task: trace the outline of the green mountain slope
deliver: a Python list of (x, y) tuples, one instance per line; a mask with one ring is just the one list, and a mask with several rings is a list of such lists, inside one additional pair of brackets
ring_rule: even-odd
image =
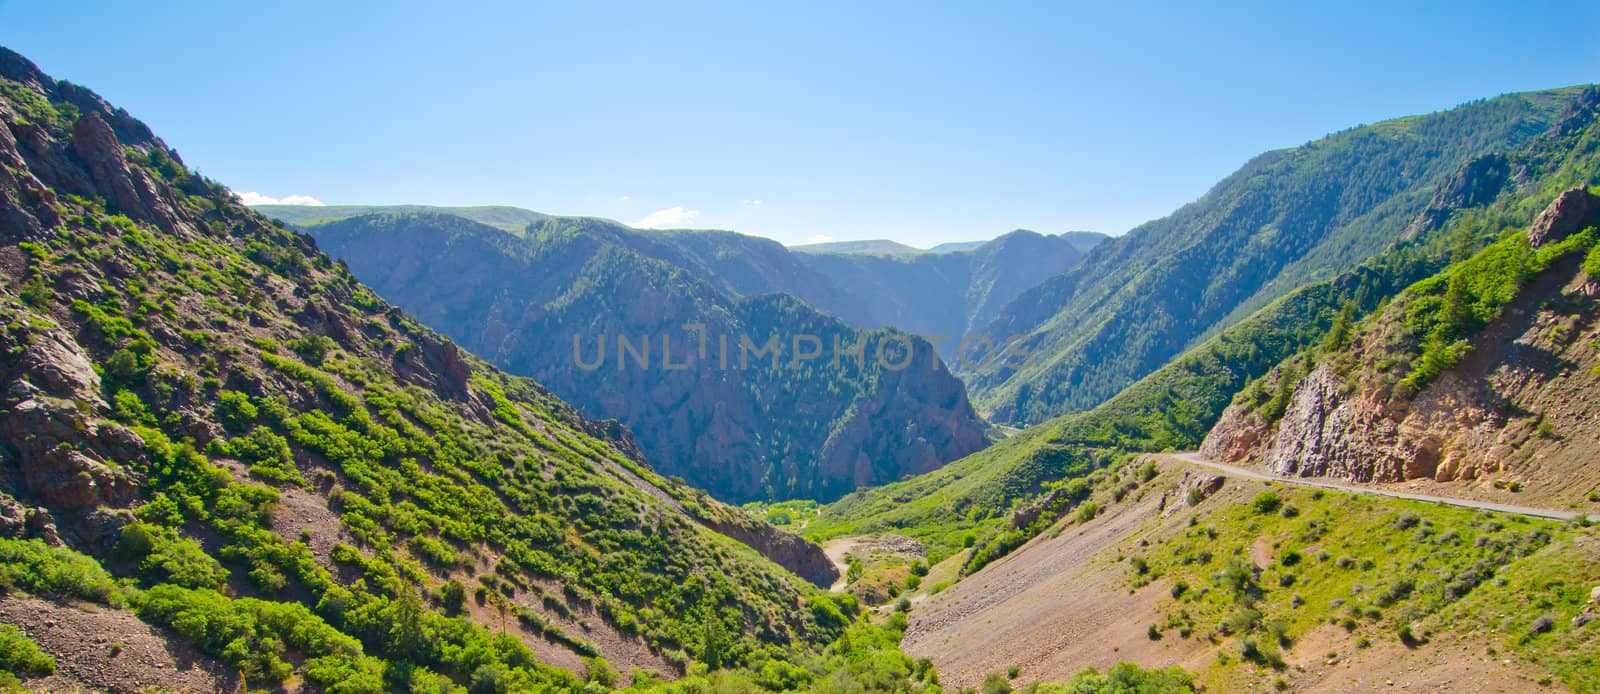
[(1098, 246), (1083, 263), (1016, 298), (985, 331), (992, 337), (1026, 336), (1035, 359), (1019, 371), (999, 363), (969, 379), (978, 405), (1000, 421), (1021, 424), (1038, 422), (1059, 413), (1093, 407), (1154, 370), (1201, 339), (1297, 287), (1336, 276), (1392, 243), (1428, 205), (1437, 186), (1467, 161), (1485, 153), (1512, 149), (1536, 136), (1582, 90), (1569, 89), (1504, 96), (1429, 115), (1404, 118), (1349, 130), (1291, 149), (1269, 152), (1251, 161), (1196, 202)]
[[(689, 666), (782, 662), (801, 688), (827, 666), (819, 646), (843, 633), (852, 605), (832, 599), (708, 525), (776, 544), (778, 535), (655, 473), (616, 428), (588, 421), (534, 382), (501, 374), (377, 298), (306, 237), (273, 226), (217, 184), (195, 175), (142, 124), (77, 85), (51, 80), (20, 56), (0, 49), (0, 547), (7, 590), (105, 605), (87, 612), (113, 629), (129, 611), (262, 688), (290, 680), (331, 692), (438, 691), (470, 685), (477, 691), (577, 691), (589, 680), (615, 681), (605, 663), (674, 676)], [(911, 674), (909, 660), (890, 651), (883, 662)]]
[[(775, 242), (725, 232), (637, 231), (604, 220), (558, 218), (535, 224), (521, 238), (458, 218), (438, 215), (385, 215), (354, 218), (311, 228), (318, 240), (385, 296), (509, 371), (533, 377), (593, 416), (620, 420), (632, 430), (656, 467), (730, 500), (805, 498), (830, 500), (859, 486), (884, 483), (935, 468), (985, 445), (983, 426), (967, 403), (963, 389), (921, 340), (887, 330), (860, 330), (786, 294), (759, 293), (805, 282), (804, 266)], [(911, 363), (897, 355), (908, 346), (916, 352)], [(853, 346), (865, 346), (862, 358), (847, 354)]]

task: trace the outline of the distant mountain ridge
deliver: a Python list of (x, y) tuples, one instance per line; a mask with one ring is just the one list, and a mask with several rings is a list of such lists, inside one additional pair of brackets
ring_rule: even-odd
[(790, 246), (790, 250), (806, 253), (829, 253), (883, 255), (914, 255), (926, 252), (922, 249), (886, 239), (871, 240), (824, 242)]
[[(640, 230), (601, 218), (561, 218), (582, 221), (591, 229), (607, 229), (649, 256), (695, 271), (700, 279), (735, 295), (787, 293), (854, 325), (870, 329), (896, 328), (937, 341), (938, 354), (954, 369), (965, 370), (996, 358), (1004, 340), (991, 352), (975, 341), (965, 360), (956, 355), (962, 339), (994, 320), (1003, 306), (1029, 288), (1077, 264), (1087, 251), (1109, 237), (1097, 233), (1076, 231), (1051, 236), (1020, 229), (987, 241), (947, 244), (926, 251), (888, 241), (844, 242), (787, 248), (770, 239), (727, 231), (686, 229)], [(263, 206), (256, 209), (310, 230), (334, 222), (375, 215), (450, 215), (526, 236), (538, 224), (556, 217), (515, 208), (464, 208), (399, 205), (321, 207)], [(523, 219), (530, 220), (520, 227), (511, 223)]]
[(1006, 337), (993, 340), (993, 351), (980, 342), (970, 343), (967, 355), (956, 354), (963, 339), (992, 322), (1007, 303), (1039, 283), (1077, 265), (1084, 257), (1077, 245), (1087, 239), (1080, 237), (1049, 236), (1019, 229), (968, 250), (897, 255), (841, 253), (804, 254), (801, 258), (810, 269), (827, 277), (833, 285), (853, 300), (849, 303), (829, 303), (829, 298), (802, 296), (848, 320), (866, 326), (894, 326), (922, 335), (940, 338), (940, 355), (960, 370), (968, 370), (997, 359)]
[[(371, 214), (310, 227), (320, 244), (386, 297), (510, 371), (534, 377), (593, 417), (618, 419), (631, 428), (652, 464), (728, 500), (807, 498), (829, 500), (860, 486), (879, 484), (934, 468), (985, 446), (985, 426), (968, 404), (962, 384), (942, 366), (928, 343), (898, 331), (856, 328), (781, 290), (807, 280), (806, 267), (774, 241), (725, 232), (641, 231), (596, 218), (552, 218), (533, 224), (519, 236), (447, 214)], [(880, 350), (912, 349), (910, 367), (895, 356), (880, 360)], [(768, 357), (755, 348), (776, 344), (782, 355)], [(865, 359), (840, 353), (864, 345)]]
[[(997, 239), (941, 243), (926, 249), (922, 249), (887, 239), (868, 240), (822, 242), (788, 246), (790, 250), (807, 253), (855, 254), (866, 255), (915, 255), (927, 253), (971, 252)], [(1064, 239), (1081, 252), (1086, 252), (1109, 237), (1098, 232), (1082, 231), (1069, 231), (1054, 235)]]
[(298, 205), (259, 205), (252, 208), (259, 213), (295, 226), (313, 225), (373, 214), (443, 213), (449, 214), (514, 233), (521, 233), (531, 224), (548, 219), (550, 215), (512, 206), (455, 206), (407, 205), (330, 205), (320, 206)]

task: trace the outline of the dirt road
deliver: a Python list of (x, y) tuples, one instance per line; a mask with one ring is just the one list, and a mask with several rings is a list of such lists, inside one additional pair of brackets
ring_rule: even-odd
[[(1352, 493), (1376, 495), (1411, 500), (1444, 504), (1462, 507), (1565, 521), (1577, 518), (1580, 514), (1576, 512), (1513, 505), (1446, 497), (1442, 497), (1366, 487), (1343, 483), (1277, 476), (1246, 468), (1215, 462), (1204, 458), (1195, 452), (1161, 454), (1167, 458), (1188, 464), (1206, 468), (1230, 477), (1272, 482)], [(1591, 516), (1590, 521), (1600, 522), (1600, 516)]]

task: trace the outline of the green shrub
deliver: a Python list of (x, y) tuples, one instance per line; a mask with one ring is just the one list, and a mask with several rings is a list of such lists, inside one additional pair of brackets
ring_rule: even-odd
[(1138, 470), (1138, 477), (1141, 482), (1148, 482), (1156, 477), (1159, 472), (1153, 462), (1145, 462)]
[(1013, 690), (1008, 680), (1002, 675), (998, 673), (991, 673), (984, 678), (982, 685), (982, 692), (985, 694), (1010, 694)]
[(43, 276), (36, 274), (24, 283), (20, 289), (19, 296), (24, 303), (35, 309), (47, 309), (54, 300), (54, 292), (43, 282)]
[[(179, 637), (240, 670), (252, 680), (276, 683), (286, 679), (293, 672), (285, 657), (292, 649), (312, 658), (319, 665), (307, 667), (308, 678), (324, 686), (339, 685), (343, 680), (330, 678), (358, 676), (361, 682), (381, 684), (367, 676), (373, 674), (374, 662), (364, 656), (359, 642), (333, 628), (302, 605), (245, 598), (232, 599), (209, 589), (194, 590), (168, 584), (151, 587), (138, 600), (137, 609), (141, 619), (173, 630)], [(359, 687), (350, 687), (347, 683), (343, 690), (382, 691)]]
[(27, 540), (0, 538), (0, 579), (6, 584), (39, 596), (75, 598), (110, 605), (119, 605), (122, 601), (122, 595), (111, 577), (99, 563), (88, 557), (65, 548), (53, 547), (35, 539)]
[(229, 431), (237, 433), (245, 431), (256, 421), (260, 411), (250, 400), (249, 396), (243, 393), (225, 390), (218, 393), (218, 402), (214, 409), (215, 416)]
[(1079, 508), (1076, 518), (1078, 523), (1085, 523), (1090, 521), (1097, 517), (1101, 509), (1099, 505), (1093, 502), (1085, 502)]
[(309, 335), (286, 342), (286, 346), (308, 364), (315, 366), (322, 366), (327, 356), (337, 345), (332, 339), (324, 335)]
[(620, 680), (620, 674), (603, 658), (597, 656), (584, 658), (584, 672), (583, 676), (585, 680), (606, 687), (614, 687)]
[(1108, 692), (1174, 692), (1195, 692), (1192, 675), (1177, 666), (1161, 669), (1144, 670), (1130, 662), (1123, 662), (1112, 667), (1102, 674), (1093, 668), (1083, 668), (1062, 686), (1047, 685), (1040, 688), (1040, 692), (1069, 692), (1073, 693)]
[(1375, 603), (1381, 607), (1388, 607), (1410, 596), (1415, 587), (1415, 581), (1409, 578), (1396, 579), (1375, 597)]
[(0, 672), (41, 676), (54, 673), (56, 666), (55, 660), (40, 650), (37, 643), (27, 637), (16, 626), (0, 622)]
[(252, 475), (271, 482), (304, 486), (306, 482), (296, 465), (287, 439), (264, 426), (255, 426), (247, 435), (228, 440), (223, 446), (223, 452), (247, 464)]
[(1271, 491), (1263, 491), (1256, 495), (1252, 500), (1250, 504), (1252, 509), (1259, 514), (1270, 514), (1276, 512), (1282, 504), (1280, 497), (1275, 493)]
[(114, 392), (111, 399), (112, 411), (112, 416), (119, 421), (128, 424), (146, 426), (153, 426), (157, 424), (156, 418), (137, 394), (127, 389), (119, 389)]
[(1246, 608), (1237, 611), (1227, 616), (1219, 623), (1218, 630), (1225, 635), (1244, 633), (1253, 629), (1260, 624), (1263, 616), (1261, 612), (1252, 608)]
[(168, 583), (190, 588), (221, 588), (228, 580), (228, 571), (209, 555), (192, 539), (179, 536), (173, 528), (133, 522), (124, 528), (115, 549), (116, 556), (120, 559), (136, 563), (141, 577), (150, 585)]

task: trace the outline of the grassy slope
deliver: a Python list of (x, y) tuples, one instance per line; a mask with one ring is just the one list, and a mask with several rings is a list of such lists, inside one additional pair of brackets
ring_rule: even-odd
[[(1420, 648), (1432, 637), (1466, 640), (1478, 632), (1518, 645), (1523, 655), (1552, 670), (1570, 688), (1582, 690), (1600, 686), (1600, 675), (1589, 654), (1600, 641), (1600, 632), (1570, 626), (1596, 576), (1593, 564), (1570, 553), (1600, 540), (1593, 530), (1537, 519), (1377, 497), (1280, 488), (1257, 492), (1250, 503), (1206, 503), (1180, 534), (1153, 541), (1148, 549), (1129, 549), (1129, 581), (1136, 587), (1159, 580), (1170, 589), (1180, 583), (1189, 589), (1162, 602), (1166, 620), (1153, 626), (1168, 637), (1208, 639), (1221, 646), (1215, 665), (1200, 672), (1209, 682), (1235, 687), (1284, 661), (1284, 652), (1315, 629), (1330, 623), (1353, 635), (1346, 647), (1381, 641)], [(1550, 634), (1530, 636), (1530, 623), (1546, 613), (1557, 621)], [(1257, 570), (1250, 569), (1252, 549), (1271, 558)], [(1259, 503), (1268, 494), (1277, 504)], [(1321, 660), (1323, 653), (1300, 655)]]

